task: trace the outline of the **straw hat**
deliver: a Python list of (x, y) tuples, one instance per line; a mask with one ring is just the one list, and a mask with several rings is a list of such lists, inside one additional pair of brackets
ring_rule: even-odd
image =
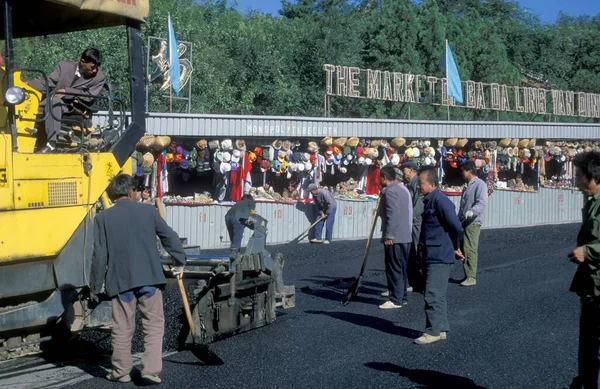
[(512, 139), (509, 145), (509, 146), (513, 147), (517, 147), (518, 146), (519, 140), (518, 138), (513, 138), (515, 139)]
[(527, 147), (531, 149), (531, 148), (535, 148), (536, 144), (536, 139), (534, 138), (530, 140)]
[(401, 137), (395, 137), (391, 142), (392, 145), (397, 148), (404, 146), (406, 143), (406, 139)]
[(333, 138), (328, 136), (321, 140), (321, 144), (327, 146), (331, 146), (333, 141)]
[(145, 167), (150, 167), (153, 165), (154, 161), (154, 156), (149, 152), (148, 152), (143, 155), (143, 159), (142, 166)]
[(370, 148), (365, 148), (363, 153), (366, 159), (367, 158), (374, 159), (378, 157), (379, 154), (377, 149), (376, 148), (368, 147)]
[(154, 136), (152, 135), (144, 135), (138, 142), (135, 148), (148, 149), (153, 145), (154, 141)]
[(371, 148), (375, 148), (379, 147), (382, 143), (382, 140), (380, 139), (376, 139), (378, 140), (371, 140), (370, 144)]
[(346, 143), (346, 146), (353, 148), (358, 146), (359, 142), (359, 138), (357, 137), (350, 137)]
[(244, 140), (243, 139), (239, 139), (235, 141), (235, 149), (239, 150), (243, 152), (247, 151), (246, 150), (246, 144)]
[(456, 146), (457, 148), (461, 148), (465, 147), (468, 142), (468, 139), (464, 138), (457, 141)]
[(482, 146), (482, 141), (478, 140), (474, 142), (473, 147), (476, 149), (480, 149)]
[(158, 136), (154, 138), (154, 141), (151, 147), (153, 150), (160, 151), (164, 150), (171, 142), (171, 138), (168, 136)]
[(450, 138), (445, 141), (445, 147), (455, 147), (458, 141), (458, 139), (456, 138)]
[(522, 140), (518, 142), (518, 147), (521, 148), (526, 148), (529, 144), (530, 140), (528, 139), (522, 139)]
[(508, 147), (511, 143), (511, 139), (509, 138), (503, 138), (499, 143), (500, 146), (503, 147)]
[(413, 148), (407, 148), (405, 152), (406, 157), (411, 158), (413, 157)]
[(196, 147), (201, 150), (202, 150), (206, 149), (207, 145), (207, 141), (205, 139), (201, 139), (196, 143)]
[(282, 146), (282, 141), (278, 140), (274, 140), (271, 145), (273, 149), (278, 150), (280, 150)]
[(337, 146), (341, 148), (344, 147), (347, 141), (347, 138), (343, 137), (335, 139), (332, 143), (335, 146)]

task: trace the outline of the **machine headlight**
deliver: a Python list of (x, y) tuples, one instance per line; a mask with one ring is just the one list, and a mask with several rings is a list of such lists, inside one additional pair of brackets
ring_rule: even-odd
[(9, 88), (8, 88), (5, 94), (5, 102), (11, 105), (17, 105), (22, 103), (25, 99), (25, 91), (24, 89), (19, 87), (14, 86)]

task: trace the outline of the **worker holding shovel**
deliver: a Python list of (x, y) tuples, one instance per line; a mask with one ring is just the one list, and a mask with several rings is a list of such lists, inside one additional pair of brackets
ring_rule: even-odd
[(155, 238), (159, 237), (164, 248), (172, 257), (176, 265), (172, 270), (174, 275), (181, 275), (186, 261), (186, 256), (180, 239), (161, 217), (154, 207), (136, 202), (136, 182), (130, 175), (121, 174), (114, 178), (109, 188), (109, 193), (116, 202), (114, 206), (96, 215), (94, 222), (94, 252), (91, 271), (90, 286), (92, 300), (98, 301), (97, 295), (101, 292), (104, 282), (106, 294), (112, 299), (112, 370), (106, 377), (109, 381), (122, 382), (129, 382), (132, 368), (131, 346), (135, 328), (136, 305), (140, 309), (144, 334), (144, 353), (142, 357), (141, 377), (145, 384), (157, 384), (161, 382), (159, 375), (162, 370), (162, 344), (164, 332), (164, 314), (162, 290), (166, 283)]
[[(315, 183), (309, 185), (307, 189), (312, 193), (316, 207), (320, 214), (320, 218), (321, 218), (315, 227), (315, 236), (309, 241), (312, 243), (322, 243), (327, 244), (331, 243), (333, 235), (333, 228), (335, 220), (336, 208), (337, 204), (333, 194), (328, 190), (319, 188)], [(321, 240), (323, 225), (326, 225), (326, 240)]]

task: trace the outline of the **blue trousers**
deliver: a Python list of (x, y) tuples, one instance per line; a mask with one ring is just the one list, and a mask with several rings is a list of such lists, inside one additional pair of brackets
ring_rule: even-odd
[(240, 250), (245, 226), (237, 220), (233, 214), (225, 216), (226, 225), (231, 243), (230, 248), (233, 249)]
[(406, 291), (408, 284), (407, 264), (411, 246), (411, 243), (399, 243), (388, 246), (384, 244), (385, 261), (386, 277), (388, 289), (390, 292), (390, 301), (397, 305), (402, 305), (403, 301), (407, 301)]
[(584, 389), (600, 388), (600, 299), (581, 298), (581, 305), (580, 330), (578, 361), (579, 359), (579, 381)]
[(450, 274), (453, 264), (443, 263), (426, 263), (426, 275), (424, 299), (425, 301), (426, 325), (426, 333), (435, 336), (439, 336), (441, 331), (449, 331), (449, 326), (447, 314), (447, 287)]
[(333, 227), (335, 220), (336, 209), (335, 207), (325, 220), (321, 220), (315, 227), (314, 233), (314, 239), (321, 239), (322, 235), (323, 226), (326, 225), (326, 240), (330, 242), (332, 241), (333, 231)]

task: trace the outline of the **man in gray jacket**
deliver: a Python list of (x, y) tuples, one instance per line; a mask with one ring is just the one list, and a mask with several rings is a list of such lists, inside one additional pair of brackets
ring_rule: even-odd
[(464, 230), (464, 238), (462, 247), (462, 251), (464, 256), (464, 270), (466, 276), (461, 285), (466, 287), (476, 285), (476, 278), (478, 258), (478, 247), (481, 227), (484, 222), (484, 214), (487, 203), (487, 193), (488, 189), (486, 183), (478, 177), (476, 167), (474, 161), (467, 161), (461, 167), (463, 177), (468, 184), (463, 190), (458, 215)]
[(382, 240), (384, 244), (386, 276), (390, 299), (378, 307), (381, 309), (395, 309), (400, 308), (407, 303), (406, 297), (407, 279), (407, 264), (412, 238), (413, 207), (409, 191), (402, 183), (395, 183), (396, 172), (391, 164), (382, 168), (380, 172), (380, 181), (385, 187), (382, 192), (378, 213), (382, 220)]
[[(43, 93), (48, 89), (50, 93), (54, 93), (51, 100), (51, 113), (46, 120), (45, 127), (47, 144), (36, 152), (40, 153), (50, 153), (54, 151), (60, 130), (62, 115), (76, 114), (81, 113), (82, 107), (78, 105), (77, 101), (82, 102), (88, 105), (92, 104), (97, 95), (101, 92), (105, 82), (105, 76), (99, 68), (101, 64), (101, 54), (96, 48), (88, 48), (82, 54), (79, 62), (71, 62), (65, 61), (61, 62), (48, 77), (48, 86), (44, 79), (37, 79), (27, 82), (29, 86)], [(45, 96), (39, 106), (45, 106), (49, 96)]]
[[(321, 220), (315, 227), (313, 239), (310, 240), (311, 243), (321, 243), (328, 244), (332, 242), (333, 228), (335, 220), (336, 208), (337, 204), (333, 195), (329, 190), (320, 188), (316, 184), (311, 184), (306, 188), (312, 193), (315, 205), (320, 214)], [(326, 239), (321, 241), (323, 225), (326, 224)]]
[(186, 262), (186, 256), (179, 237), (165, 222), (154, 207), (136, 202), (136, 182), (129, 174), (119, 174), (110, 185), (111, 197), (117, 201), (114, 206), (96, 215), (94, 222), (94, 231), (95, 239), (90, 281), (90, 289), (93, 297), (101, 292), (103, 282), (107, 294), (112, 300), (112, 317), (113, 321), (112, 336), (112, 371), (105, 377), (110, 381), (129, 382), (132, 368), (131, 345), (135, 329), (135, 320), (136, 306), (140, 309), (144, 334), (144, 351), (141, 371), (142, 377), (147, 383), (156, 384), (161, 382), (159, 375), (162, 369), (162, 343), (164, 331), (164, 321), (163, 300), (161, 291), (166, 283), (155, 238), (159, 237), (165, 249), (179, 266), (173, 267), (173, 274), (178, 275), (183, 274), (183, 266)]

